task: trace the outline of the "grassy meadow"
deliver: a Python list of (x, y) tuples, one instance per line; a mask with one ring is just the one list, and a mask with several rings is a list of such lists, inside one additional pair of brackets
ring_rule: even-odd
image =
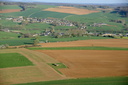
[(14, 67), (25, 66), (29, 66), (34, 64), (27, 59), (27, 58), (22, 55), (18, 53), (0, 53), (0, 68)]
[(22, 38), (24, 39), (18, 38), (14, 38), (16, 39), (0, 39), (0, 44), (8, 44), (10, 46), (15, 46), (22, 45), (26, 45), (33, 44), (33, 42), (32, 38)]

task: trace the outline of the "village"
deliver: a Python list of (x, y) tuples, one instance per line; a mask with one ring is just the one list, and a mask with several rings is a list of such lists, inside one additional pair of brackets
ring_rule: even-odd
[[(0, 31), (7, 32), (9, 32), (21, 34), (22, 35), (17, 37), (20, 38), (26, 38), (38, 36), (52, 36), (56, 38), (67, 37), (71, 37), (86, 36), (96, 36), (111, 37), (128, 37), (128, 33), (124, 34), (120, 33), (117, 34), (113, 33), (99, 33), (87, 32), (86, 29), (87, 28), (86, 23), (71, 22), (71, 21), (63, 19), (52, 18), (48, 17), (50, 18), (24, 18), (23, 16), (19, 16), (16, 18), (11, 17), (5, 18), (5, 20), (9, 20), (16, 23), (20, 23), (21, 25), (25, 25), (31, 23), (46, 23), (52, 25), (52, 28), (50, 29), (45, 28), (47, 29), (42, 33), (43, 32), (39, 33), (34, 33), (36, 34), (30, 33), (25, 33), (25, 34), (20, 31), (12, 30), (11, 30), (8, 28), (0, 29)], [(69, 29), (65, 31), (67, 32), (55, 32), (57, 31), (53, 28), (56, 26), (72, 26), (72, 27), (76, 26), (77, 28), (73, 29)], [(104, 26), (109, 24), (106, 23), (94, 23), (88, 26), (95, 27), (99, 27)]]

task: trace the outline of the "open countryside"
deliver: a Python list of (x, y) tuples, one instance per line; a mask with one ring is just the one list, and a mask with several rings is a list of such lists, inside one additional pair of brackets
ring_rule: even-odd
[(0, 1), (0, 85), (127, 85), (128, 83), (128, 48), (128, 10), (126, 3), (104, 4), (94, 4), (62, 3), (57, 3), (49, 2), (51, 3), (37, 2), (17, 2), (18, 0), (13, 2), (6, 0), (8, 1)]

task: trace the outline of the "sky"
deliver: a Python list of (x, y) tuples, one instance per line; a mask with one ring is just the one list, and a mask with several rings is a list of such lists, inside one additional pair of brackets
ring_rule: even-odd
[(1, 1), (11, 1), (24, 2), (49, 2), (62, 3), (100, 3), (98, 4), (103, 3), (128, 3), (128, 0), (0, 0)]

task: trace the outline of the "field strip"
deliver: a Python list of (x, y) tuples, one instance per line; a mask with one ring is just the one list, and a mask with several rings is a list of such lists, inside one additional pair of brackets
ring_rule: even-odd
[[(42, 53), (33, 51), (26, 49), (22, 48), (20, 49), (6, 49), (0, 50), (0, 53), (19, 53), (23, 55), (28, 58), (32, 63), (33, 61), (34, 66), (19, 67), (5, 68), (0, 70), (1, 71), (2, 71), (3, 76), (0, 76), (3, 78), (4, 77), (4, 80), (7, 80), (3, 82), (7, 83), (8, 82), (12, 84), (24, 83), (35, 82), (43, 81), (56, 80), (66, 79), (68, 78), (64, 75), (62, 75), (60, 74), (47, 64), (48, 63), (58, 63), (58, 61), (57, 61), (52, 58), (50, 59), (51, 58), (47, 56)], [(16, 76), (15, 73), (16, 72), (20, 72), (18, 73), (19, 75), (20, 76)], [(28, 77), (25, 77), (25, 73), (26, 75), (28, 72)], [(20, 68), (24, 68), (25, 71), (24, 71)], [(7, 76), (7, 75), (10, 76), (5, 78), (4, 76)], [(7, 70), (5, 69), (9, 69), (12, 71)], [(34, 74), (34, 73), (35, 72), (35, 74), (36, 75), (31, 75)], [(19, 71), (16, 71), (14, 70), (18, 70)], [(20, 77), (21, 74), (22, 77)], [(33, 70), (38, 70), (36, 71)], [(14, 73), (12, 72), (14, 71)]]

